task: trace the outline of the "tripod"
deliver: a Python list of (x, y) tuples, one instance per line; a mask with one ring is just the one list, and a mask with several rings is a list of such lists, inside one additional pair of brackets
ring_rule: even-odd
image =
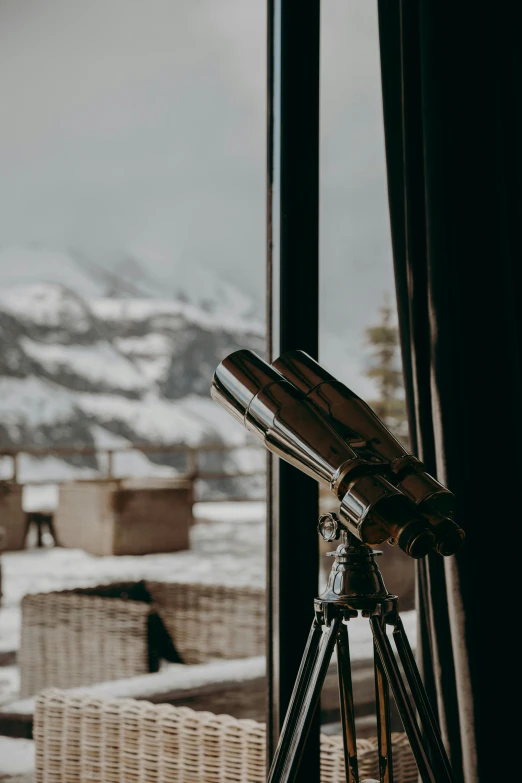
[[(327, 554), (335, 557), (326, 590), (314, 603), (314, 618), (278, 744), (269, 773), (268, 783), (294, 783), (333, 650), (337, 646), (338, 675), (346, 777), (347, 783), (376, 783), (359, 780), (349, 644), (347, 622), (361, 612), (369, 621), (373, 633), (379, 767), (379, 783), (393, 783), (389, 688), (391, 689), (423, 783), (453, 783), (451, 767), (409, 643), (398, 610), (398, 598), (388, 593), (375, 559), (381, 552), (373, 550), (344, 529), (333, 514), (327, 514), (319, 520), (319, 532), (328, 541), (341, 537), (342, 542), (336, 551)], [(386, 625), (393, 625), (393, 635), (404, 674), (404, 679), (386, 632)], [(407, 685), (413, 697), (413, 705), (408, 692)]]

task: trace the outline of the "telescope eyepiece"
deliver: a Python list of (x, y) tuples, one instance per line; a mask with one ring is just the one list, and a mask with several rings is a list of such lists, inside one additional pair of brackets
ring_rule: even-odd
[(340, 516), (350, 531), (356, 535), (363, 542), (371, 545), (380, 544), (392, 537), (404, 552), (414, 558), (424, 557), (435, 545), (435, 537), (428, 522), (418, 514), (414, 504), (385, 478), (379, 475), (365, 475), (353, 481), (341, 502)]
[(436, 538), (436, 551), (441, 555), (446, 556), (450, 556), (454, 554), (460, 549), (464, 542), (465, 538), (465, 532), (459, 525), (449, 518), (439, 517), (441, 518), (431, 518), (430, 522)]
[(436, 542), (434, 534), (427, 526), (425, 520), (420, 519), (416, 519), (403, 528), (397, 540), (400, 548), (407, 554), (414, 559), (421, 559), (434, 549)]

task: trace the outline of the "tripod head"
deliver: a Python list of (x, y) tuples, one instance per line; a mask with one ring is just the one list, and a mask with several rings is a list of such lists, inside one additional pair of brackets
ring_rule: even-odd
[(382, 551), (376, 550), (360, 541), (339, 519), (333, 512), (320, 516), (317, 530), (324, 540), (330, 542), (340, 539), (340, 543), (335, 551), (326, 554), (335, 558), (329, 576), (327, 587), (320, 597), (321, 602), (347, 607), (346, 617), (356, 616), (359, 610), (365, 617), (378, 611), (384, 615), (396, 610), (398, 597), (389, 593), (384, 583), (376, 558), (382, 555)]

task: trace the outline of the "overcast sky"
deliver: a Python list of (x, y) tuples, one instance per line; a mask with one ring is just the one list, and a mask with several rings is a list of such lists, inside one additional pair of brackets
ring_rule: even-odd
[[(52, 248), (79, 248), (103, 264), (138, 248), (158, 249), (182, 275), (183, 266), (195, 260), (241, 286), (262, 304), (265, 249), (265, 0), (0, 0), (0, 245), (39, 242)], [(336, 330), (355, 349), (362, 341), (364, 327), (374, 320), (384, 292), (393, 288), (387, 205), (380, 88), (376, 4), (367, 0), (327, 0), (322, 7), (321, 278), (322, 323), (329, 331)]]

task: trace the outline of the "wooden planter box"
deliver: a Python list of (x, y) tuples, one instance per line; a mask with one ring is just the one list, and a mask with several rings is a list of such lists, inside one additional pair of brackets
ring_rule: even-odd
[(26, 516), (22, 506), (22, 486), (12, 482), (0, 482), (0, 528), (2, 528), (0, 539), (0, 551), (11, 551), (20, 550), (24, 548), (27, 526)]
[(191, 480), (179, 479), (158, 480), (128, 479), (119, 481), (76, 481), (64, 483), (60, 486), (58, 507), (54, 519), (54, 529), (61, 546), (81, 549), (94, 555), (136, 555), (177, 551), (189, 548), (189, 530), (192, 522), (193, 486)]
[[(264, 724), (255, 721), (168, 705), (155, 705), (130, 699), (107, 699), (55, 690), (43, 692), (37, 699), (34, 723), (36, 758), (36, 783), (71, 783), (85, 781), (92, 783), (149, 783), (266, 783), (265, 753), (266, 733)], [(344, 757), (342, 737), (321, 735), (320, 751), (321, 767), (321, 783), (345, 783)], [(405, 733), (392, 734), (394, 780), (398, 783), (417, 783), (418, 773)], [(379, 779), (377, 740), (357, 740), (360, 779)]]

